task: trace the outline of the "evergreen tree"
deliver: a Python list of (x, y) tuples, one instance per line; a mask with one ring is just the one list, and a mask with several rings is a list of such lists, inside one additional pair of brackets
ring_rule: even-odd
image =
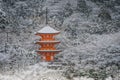
[(73, 13), (72, 6), (69, 2), (65, 5), (63, 12), (64, 12), (64, 16), (67, 17), (68, 17)]
[(87, 15), (88, 18), (90, 11), (91, 13), (91, 8), (88, 6), (87, 5), (85, 1), (86, 0), (77, 0), (77, 9), (76, 10), (86, 15)]

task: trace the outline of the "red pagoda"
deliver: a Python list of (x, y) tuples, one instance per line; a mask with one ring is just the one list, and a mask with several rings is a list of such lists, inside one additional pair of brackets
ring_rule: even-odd
[(40, 47), (38, 51), (37, 49), (37, 53), (41, 55), (42, 62), (43, 61), (54, 61), (54, 58), (55, 54), (56, 54), (60, 52), (60, 50), (56, 50), (55, 45), (61, 42), (56, 40), (55, 41), (55, 37), (53, 37), (61, 32), (54, 29), (47, 25), (48, 26), (46, 26), (36, 33), (36, 35), (41, 37), (39, 41), (36, 42), (36, 44), (40, 45)]

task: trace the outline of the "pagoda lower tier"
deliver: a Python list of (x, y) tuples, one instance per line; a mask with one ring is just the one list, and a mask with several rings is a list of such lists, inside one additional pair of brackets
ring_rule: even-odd
[(54, 59), (55, 54), (59, 53), (60, 51), (61, 50), (56, 50), (55, 45), (61, 42), (59, 41), (38, 41), (35, 43), (41, 46), (39, 49), (38, 51), (37, 49), (37, 53), (41, 55), (41, 59), (44, 61), (53, 61)]
[(60, 52), (62, 51), (58, 50), (38, 50), (37, 53), (41, 55), (41, 59), (44, 61), (53, 61), (54, 59), (55, 54), (59, 53)]

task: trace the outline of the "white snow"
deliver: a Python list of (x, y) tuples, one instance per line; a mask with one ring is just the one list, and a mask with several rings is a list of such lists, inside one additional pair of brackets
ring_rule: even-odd
[[(55, 23), (56, 27), (54, 27), (60, 29), (61, 34), (57, 36), (58, 40), (60, 40), (61, 44), (59, 46), (55, 46), (59, 49), (63, 49), (61, 53), (56, 56), (60, 59), (57, 59), (67, 63), (68, 62), (75, 63), (75, 69), (82, 71), (92, 69), (94, 68), (96, 70), (100, 67), (106, 65), (104, 64), (113, 62), (118, 63), (120, 60), (119, 52), (120, 48), (119, 49), (120, 43), (120, 32), (112, 34), (114, 33), (108, 34), (104, 34), (105, 31), (103, 31), (103, 34), (96, 34), (82, 33), (81, 30), (88, 30), (95, 27), (95, 29), (97, 28), (101, 30), (101, 27), (105, 25), (108, 27), (108, 31), (110, 26), (112, 26), (116, 28), (116, 25), (112, 25), (117, 23), (119, 22), (116, 22), (120, 16), (118, 11), (120, 7), (116, 5), (115, 7), (116, 11), (110, 14), (112, 18), (112, 22), (110, 24), (106, 23), (106, 24), (99, 23), (98, 14), (100, 13), (100, 9), (103, 5), (96, 5), (96, 3), (92, 2), (89, 0), (85, 0), (87, 5), (92, 11), (89, 17), (84, 16), (82, 12), (76, 12), (77, 4), (77, 0), (47, 0), (43, 2), (45, 3), (39, 3), (39, 0), (30, 1), (26, 0), (27, 1), (18, 1), (12, 6), (8, 8), (5, 4), (0, 3), (1, 8), (0, 11), (4, 17), (2, 17), (9, 20), (9, 17), (8, 12), (10, 12), (13, 17), (10, 17), (10, 20), (11, 24), (6, 26), (8, 27), (6, 28), (17, 29), (17, 27), (12, 27), (12, 25), (18, 26), (13, 22), (17, 22), (19, 25), (17, 32), (10, 32), (8, 35), (8, 40), (7, 45), (5, 44), (7, 40), (7, 36), (5, 31), (4, 30), (0, 30), (0, 66), (1, 67), (5, 65), (5, 70), (7, 74), (2, 74), (0, 71), (0, 80), (67, 80), (65, 79), (61, 79), (64, 78), (59, 71), (55, 70), (46, 69), (47, 63), (41, 63), (39, 66), (36, 62), (40, 61), (40, 57), (36, 54), (35, 50), (39, 48), (39, 45), (34, 44), (33, 41), (38, 40), (40, 36), (36, 36), (32, 33), (34, 32), (43, 33), (56, 33), (60, 32), (47, 25), (42, 28), (45, 18), (44, 20), (44, 15), (38, 17), (38, 14), (44, 12), (44, 7), (46, 10), (46, 5), (49, 9), (49, 15), (48, 17), (51, 25), (55, 25), (52, 23)], [(16, 69), (14, 70), (19, 69), (19, 64), (22, 69), (23, 68), (31, 64), (37, 64), (22, 71), (20, 68), (19, 72), (14, 72), (13, 74), (9, 74), (9, 72), (6, 68), (8, 68), (12, 65)], [(69, 17), (64, 17), (64, 13), (68, 13), (70, 11), (66, 11), (65, 7), (67, 2), (71, 4), (70, 8), (74, 11), (73, 12)], [(114, 75), (118, 78), (117, 68), (113, 68), (113, 72), (110, 64), (107, 65), (111, 68), (105, 71)], [(78, 78), (74, 78), (74, 80), (93, 80), (93, 79), (85, 77), (80, 77), (82, 78), (76, 77)], [(74, 34), (72, 37), (71, 33), (75, 30), (78, 38), (74, 39)], [(109, 77), (105, 80), (112, 80), (112, 79), (113, 78)], [(90, 62), (95, 62), (95, 65), (91, 65), (94, 64)], [(23, 19), (19, 18), (23, 15)], [(9, 65), (13, 61), (14, 64)], [(116, 78), (113, 80), (120, 80)], [(60, 27), (59, 24), (63, 24)], [(6, 50), (7, 53), (5, 53), (5, 48)], [(66, 71), (66, 68), (63, 69)], [(1, 10), (6, 9), (3, 11)], [(11, 31), (13, 30), (8, 30)]]
[(95, 80), (93, 78), (81, 77), (78, 77), (74, 78), (74, 80)]
[(3, 61), (7, 59), (8, 58), (9, 58), (7, 55), (0, 53), (0, 61)]
[[(14, 73), (10, 72), (7, 72), (7, 74), (4, 74), (0, 73), (0, 80), (70, 80), (68, 79), (63, 76), (63, 72), (60, 70), (53, 70), (49, 69), (45, 66), (47, 66), (47, 63), (43, 62), (40, 63), (36, 64), (32, 66), (27, 67), (26, 70), (21, 69), (20, 71), (15, 71)], [(75, 77), (77, 78), (73, 78), (73, 80), (93, 80), (95, 79), (84, 77)], [(110, 78), (106, 79), (108, 80)]]
[(47, 25), (48, 26), (46, 26), (37, 32), (38, 33), (57, 33), (61, 32), (54, 29)]
[(106, 78), (106, 80), (113, 80), (111, 79), (113, 78), (110, 77)]
[(0, 80), (68, 80), (66, 78), (62, 76), (62, 72), (60, 71), (48, 69), (46, 67), (47, 64), (41, 63), (39, 64), (38, 64), (31, 66), (27, 67), (27, 69), (25, 70), (17, 71), (14, 73), (12, 73), (6, 72), (10, 74), (3, 74), (5, 75), (1, 74), (0, 75)]

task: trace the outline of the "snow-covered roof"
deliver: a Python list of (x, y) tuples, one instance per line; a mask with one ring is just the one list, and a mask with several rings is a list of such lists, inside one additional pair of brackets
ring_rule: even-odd
[(35, 43), (59, 43), (61, 41), (38, 41)]
[(37, 52), (61, 52), (61, 50), (37, 50)]
[(57, 33), (61, 32), (54, 29), (47, 25), (48, 26), (46, 26), (37, 32), (38, 33)]

